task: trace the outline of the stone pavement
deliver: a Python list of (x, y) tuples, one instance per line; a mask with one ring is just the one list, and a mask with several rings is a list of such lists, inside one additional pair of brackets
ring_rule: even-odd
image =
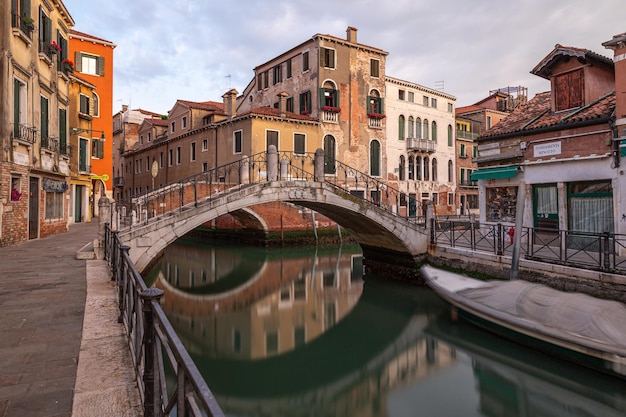
[(114, 287), (105, 261), (76, 259), (77, 252), (96, 238), (98, 225), (94, 222), (71, 225), (67, 233), (0, 248), (0, 368), (0, 417), (138, 416), (142, 414), (128, 347), (122, 325), (117, 323), (117, 308)]

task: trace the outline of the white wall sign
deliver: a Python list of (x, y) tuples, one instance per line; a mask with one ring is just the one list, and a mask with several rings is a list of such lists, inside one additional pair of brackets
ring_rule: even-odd
[(553, 142), (544, 144), (540, 144), (534, 145), (533, 152), (535, 158), (540, 158), (545, 156), (556, 155), (561, 154), (561, 141), (557, 142)]

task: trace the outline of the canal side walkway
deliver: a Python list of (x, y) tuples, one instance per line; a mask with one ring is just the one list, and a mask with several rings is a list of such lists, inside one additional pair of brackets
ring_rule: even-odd
[(71, 224), (67, 233), (0, 248), (0, 368), (0, 417), (48, 417), (141, 416), (142, 412), (129, 350), (122, 324), (117, 323), (118, 313), (115, 288), (106, 262), (93, 257), (93, 250), (84, 252), (80, 250), (97, 238), (98, 223)]

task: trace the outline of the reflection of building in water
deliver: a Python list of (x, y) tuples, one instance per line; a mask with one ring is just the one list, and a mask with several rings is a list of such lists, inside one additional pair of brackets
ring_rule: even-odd
[(185, 341), (189, 351), (233, 359), (257, 359), (287, 352), (313, 340), (341, 320), (357, 303), (363, 288), (361, 254), (336, 252), (319, 255), (314, 258), (284, 256), (273, 260), (257, 248), (229, 250), (225, 248), (198, 248), (176, 245), (167, 249), (161, 264), (161, 270), (156, 285), (165, 291), (162, 306), (180, 337)]

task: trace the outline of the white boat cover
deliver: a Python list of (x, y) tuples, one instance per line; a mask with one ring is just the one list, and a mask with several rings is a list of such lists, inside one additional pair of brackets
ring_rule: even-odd
[(626, 305), (617, 301), (601, 299), (579, 293), (569, 293), (556, 290), (544, 285), (520, 280), (514, 281), (491, 281), (481, 286), (459, 290), (457, 294), (466, 297), (486, 306), (524, 319), (528, 319), (554, 329), (557, 332), (564, 332), (608, 344), (612, 344), (624, 349), (626, 345)]

